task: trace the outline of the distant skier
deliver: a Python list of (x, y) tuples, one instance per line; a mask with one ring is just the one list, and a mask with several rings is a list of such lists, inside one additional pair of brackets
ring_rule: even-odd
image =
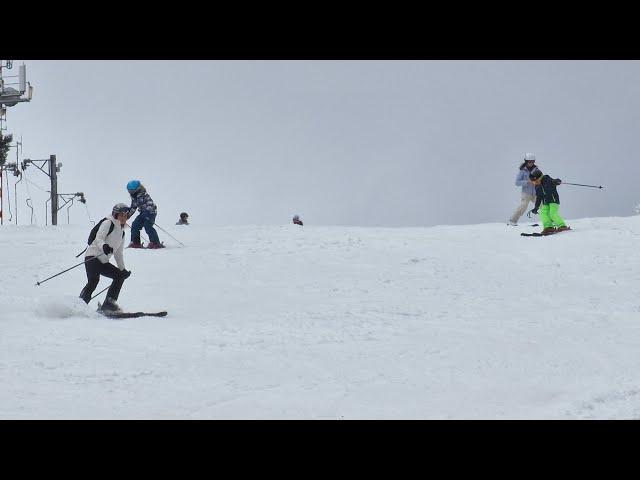
[(293, 223), (297, 225), (303, 226), (303, 222), (301, 220), (298, 215), (294, 215), (293, 219)]
[(144, 187), (139, 180), (132, 180), (127, 184), (127, 188), (132, 200), (129, 215), (131, 217), (135, 214), (136, 208), (139, 212), (139, 216), (133, 221), (131, 228), (131, 242), (128, 248), (143, 248), (140, 238), (140, 232), (143, 226), (149, 237), (149, 243), (147, 248), (152, 249), (164, 248), (164, 245), (160, 242), (157, 231), (153, 228), (157, 212), (157, 207)]
[(515, 181), (515, 185), (521, 187), (521, 202), (513, 213), (508, 222), (508, 225), (517, 226), (517, 223), (520, 218), (527, 210), (530, 202), (535, 204), (536, 198), (535, 186), (529, 181), (529, 176), (533, 171), (537, 169), (535, 156), (533, 153), (526, 153), (524, 157), (524, 162), (520, 165), (518, 173)]
[(181, 212), (180, 215), (179, 219), (176, 223), (176, 225), (189, 225), (188, 219), (189, 215), (185, 212)]
[(560, 201), (556, 186), (562, 183), (560, 179), (554, 179), (548, 175), (544, 174), (538, 168), (529, 175), (530, 179), (535, 186), (536, 196), (536, 200), (534, 208), (531, 212), (537, 214), (540, 207), (540, 216), (543, 226), (542, 234), (550, 234), (570, 229), (566, 224), (564, 220), (559, 213), (559, 207)]
[[(95, 237), (86, 250), (85, 261), (85, 267), (88, 281), (79, 296), (88, 304), (93, 292), (96, 288), (102, 275), (113, 279), (108, 291), (106, 299), (100, 310), (109, 311), (122, 311), (116, 302), (124, 281), (130, 276), (131, 272), (125, 269), (123, 254), (124, 238), (124, 232), (130, 207), (123, 203), (119, 203), (113, 207), (111, 215), (103, 220), (95, 233)], [(117, 267), (109, 262), (112, 255), (116, 258)]]

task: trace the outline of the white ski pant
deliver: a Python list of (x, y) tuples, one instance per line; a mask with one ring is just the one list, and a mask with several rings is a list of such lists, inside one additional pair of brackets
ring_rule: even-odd
[(521, 193), (521, 201), (519, 205), (513, 213), (510, 218), (510, 222), (517, 223), (520, 218), (527, 210), (530, 202), (532, 202), (535, 206), (536, 196), (534, 195), (530, 195), (525, 193)]

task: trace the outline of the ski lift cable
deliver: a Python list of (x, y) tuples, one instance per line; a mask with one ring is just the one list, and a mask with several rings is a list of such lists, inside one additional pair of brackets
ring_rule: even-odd
[(32, 198), (30, 193), (29, 184), (30, 183), (25, 177), (27, 176), (23, 175), (23, 177), (25, 181), (25, 185), (27, 192), (28, 197), (26, 201), (27, 201), (27, 204), (31, 210), (31, 216), (32, 220), (31, 222), (33, 225), (33, 217), (35, 217), (36, 221), (36, 226), (38, 223), (37, 217), (36, 215), (32, 205), (29, 205), (28, 201), (32, 201)]
[[(13, 217), (12, 211), (11, 208), (10, 196), (9, 183), (8, 175), (6, 175), (6, 184), (7, 198), (9, 214), (9, 217), (8, 221), (12, 221)], [(1, 189), (1, 184), (0, 186), (0, 191)]]
[(17, 190), (17, 186), (23, 179), (23, 175), (21, 171), (19, 175), (20, 179), (14, 183), (14, 197), (15, 195), (14, 203), (16, 210), (16, 226), (18, 223), (18, 213), (19, 209), (18, 207)]
[(91, 221), (91, 216), (90, 214), (87, 206), (85, 202), (84, 204), (85, 208), (88, 218), (89, 222), (95, 225), (95, 223), (92, 219)]
[(29, 183), (38, 189), (46, 193), (50, 193), (50, 191), (42, 187), (26, 178), (25, 177), (25, 181), (28, 183)]

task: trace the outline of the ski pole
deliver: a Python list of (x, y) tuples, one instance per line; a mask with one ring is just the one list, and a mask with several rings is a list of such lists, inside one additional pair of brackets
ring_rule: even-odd
[(48, 278), (41, 281), (36, 282), (36, 285), (40, 285), (45, 282), (62, 274), (70, 270), (86, 263), (90, 261), (103, 255), (105, 254), (104, 253), (97, 255), (97, 256), (84, 261), (71, 267)]
[(110, 288), (110, 285), (106, 287), (97, 294), (91, 297), (89, 301), (89, 302), (101, 294), (109, 288)]
[(156, 223), (154, 223), (154, 225), (161, 229), (161, 230), (172, 238), (183, 246), (185, 246), (185, 245), (170, 234), (167, 232), (161, 227)]
[(562, 182), (562, 185), (571, 185), (587, 187), (602, 189), (604, 188), (601, 186), (590, 185), (578, 184), (574, 183)]
[[(141, 235), (144, 240), (148, 243), (149, 243), (149, 242), (146, 236), (141, 232), (140, 233)], [(128, 222), (126, 224), (131, 230), (131, 224), (130, 226)]]

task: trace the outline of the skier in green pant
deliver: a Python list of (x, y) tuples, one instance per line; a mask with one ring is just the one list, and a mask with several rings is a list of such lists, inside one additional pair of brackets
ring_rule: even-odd
[(530, 212), (537, 214), (540, 207), (540, 217), (544, 227), (541, 233), (546, 235), (571, 229), (566, 224), (564, 220), (559, 213), (559, 197), (556, 186), (562, 183), (560, 179), (554, 179), (548, 175), (543, 174), (538, 168), (529, 174), (529, 179), (535, 185), (536, 197), (535, 208)]

